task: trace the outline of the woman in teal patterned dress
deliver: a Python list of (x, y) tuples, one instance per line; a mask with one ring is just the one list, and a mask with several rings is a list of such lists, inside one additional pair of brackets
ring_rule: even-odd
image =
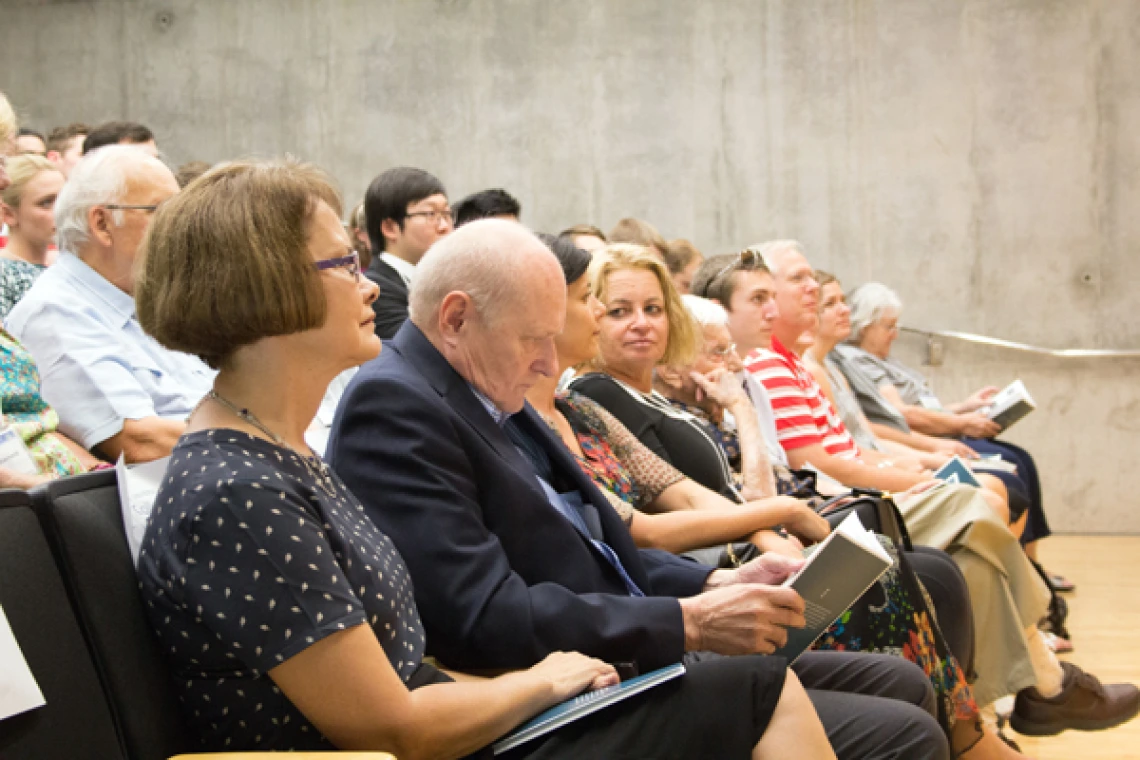
[(29, 353), (6, 331), (0, 331), (0, 406), (5, 422), (13, 427), (26, 445), (38, 468), (38, 473), (34, 475), (19, 473), (0, 466), (0, 487), (28, 488), (51, 479), (79, 473), (101, 466), (101, 462), (57, 430), (59, 423), (58, 415), (44, 400), (40, 393), (40, 377), (34, 361)]

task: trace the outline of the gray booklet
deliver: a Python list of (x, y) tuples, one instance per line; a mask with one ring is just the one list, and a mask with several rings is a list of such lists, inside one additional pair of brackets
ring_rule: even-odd
[(796, 590), (805, 602), (806, 627), (801, 629), (789, 628), (786, 644), (774, 653), (792, 662), (806, 650), (857, 600), (888, 570), (893, 561), (872, 532), (866, 530), (853, 511), (818, 545), (800, 570), (783, 584)]

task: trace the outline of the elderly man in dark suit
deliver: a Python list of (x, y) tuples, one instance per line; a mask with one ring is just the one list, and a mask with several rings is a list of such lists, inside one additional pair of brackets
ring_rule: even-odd
[(381, 288), (374, 305), (376, 334), (383, 339), (392, 338), (408, 316), (408, 294), (418, 263), (430, 246), (453, 229), (453, 219), (445, 188), (439, 180), (428, 172), (413, 167), (396, 167), (379, 174), (369, 186), (364, 199), (364, 211), (373, 258), (365, 274)]
[[(430, 653), (455, 667), (503, 669), (527, 666), (555, 649), (577, 650), (606, 660), (634, 662), (644, 670), (685, 659), (699, 667), (701, 657), (772, 652), (785, 641), (786, 627), (803, 625), (803, 601), (779, 584), (796, 566), (781, 558), (763, 557), (735, 571), (713, 570), (661, 552), (637, 549), (615, 512), (523, 397), (539, 376), (557, 371), (553, 339), (562, 329), (567, 291), (558, 262), (539, 240), (519, 224), (498, 220), (474, 221), (435, 245), (419, 264), (410, 296), (410, 318), (378, 359), (363, 367), (346, 391), (333, 424), (329, 460), (379, 527), (395, 541), (411, 570)], [(838, 757), (948, 757), (947, 741), (929, 713), (934, 705), (928, 680), (916, 666), (898, 657), (809, 651), (792, 668), (806, 686)]]

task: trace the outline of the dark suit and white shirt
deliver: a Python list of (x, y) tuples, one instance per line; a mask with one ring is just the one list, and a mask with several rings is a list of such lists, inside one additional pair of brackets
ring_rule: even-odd
[(375, 332), (381, 339), (392, 339), (408, 316), (408, 294), (415, 271), (415, 265), (385, 251), (374, 257), (370, 265), (365, 271), (365, 275), (380, 287), (379, 295), (372, 305), (375, 315)]

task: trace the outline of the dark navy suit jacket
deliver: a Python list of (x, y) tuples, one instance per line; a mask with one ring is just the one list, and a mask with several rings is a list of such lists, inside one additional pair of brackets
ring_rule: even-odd
[(530, 666), (554, 650), (574, 650), (609, 661), (636, 661), (644, 671), (680, 660), (684, 643), (682, 615), (676, 598), (699, 593), (711, 569), (663, 552), (637, 549), (623, 523), (562, 443), (528, 406), (513, 419), (548, 452), (556, 472), (572, 481), (600, 514), (604, 537), (647, 598), (630, 598), (619, 575), (590, 541), (583, 537), (548, 501), (533, 470), (461, 377), (410, 320), (375, 360), (365, 365), (349, 385), (333, 423), (327, 458), (379, 528), (393, 539), (410, 569), (418, 608), (427, 631), (428, 651), (450, 666), (465, 668), (514, 668)]
[(380, 257), (377, 251), (370, 265), (364, 274), (379, 286), (379, 295), (372, 305), (375, 316), (374, 328), (377, 336), (383, 339), (391, 339), (406, 320), (408, 315), (408, 288), (403, 279), (397, 271)]

